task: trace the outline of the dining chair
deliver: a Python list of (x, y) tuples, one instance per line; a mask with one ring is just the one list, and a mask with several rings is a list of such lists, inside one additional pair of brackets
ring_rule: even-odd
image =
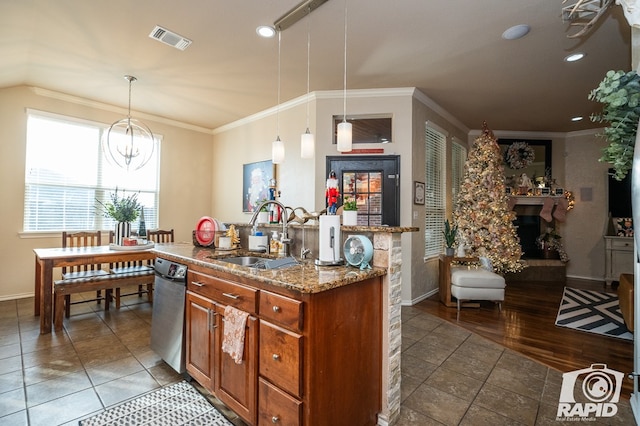
[(166, 230), (156, 229), (154, 230), (147, 230), (147, 239), (156, 243), (174, 243), (174, 229)]
[[(72, 232), (62, 231), (62, 248), (75, 248), (97, 246), (101, 246), (101, 231), (86, 231)], [(107, 271), (103, 270), (101, 264), (87, 264), (68, 267), (62, 267), (62, 279), (85, 278), (102, 275), (108, 275)], [(65, 295), (65, 315), (68, 319), (70, 315), (70, 306), (73, 304), (83, 303), (95, 301), (99, 304), (105, 299), (102, 295), (100, 290), (97, 290), (95, 299), (82, 300), (71, 302), (71, 295)]]
[[(112, 299), (115, 300), (115, 305), (116, 309), (119, 309), (121, 305), (121, 298), (123, 297), (137, 294), (140, 298), (145, 292), (148, 296), (148, 300), (151, 304), (153, 300), (153, 283), (154, 281), (153, 264), (145, 264), (144, 261), (129, 261), (125, 262), (109, 263), (109, 269), (112, 274), (137, 273), (149, 272), (149, 282), (145, 284), (139, 284), (137, 291), (129, 293), (122, 293), (120, 288), (115, 288), (114, 294), (109, 293), (108, 298), (108, 303), (110, 303)], [(114, 231), (109, 231), (109, 240), (110, 244), (114, 242), (115, 236)]]

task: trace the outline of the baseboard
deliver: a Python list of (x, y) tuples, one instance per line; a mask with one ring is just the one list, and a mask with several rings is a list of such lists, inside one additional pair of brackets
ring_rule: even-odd
[(568, 278), (584, 280), (591, 281), (598, 281), (603, 282), (605, 281), (604, 277), (591, 277), (575, 275), (569, 275), (569, 273), (566, 277)]
[(10, 300), (21, 299), (25, 298), (34, 297), (34, 293), (24, 293), (22, 294), (0, 296), (0, 301), (5, 301)]
[(425, 294), (413, 299), (409, 300), (402, 300), (401, 302), (401, 306), (412, 306), (434, 295), (438, 293), (439, 290), (436, 288)]

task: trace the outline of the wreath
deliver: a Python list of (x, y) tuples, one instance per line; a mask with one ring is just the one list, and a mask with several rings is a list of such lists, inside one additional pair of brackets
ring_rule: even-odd
[(535, 154), (533, 149), (530, 145), (523, 141), (515, 142), (511, 144), (505, 153), (504, 160), (511, 169), (520, 169), (528, 166), (535, 160)]

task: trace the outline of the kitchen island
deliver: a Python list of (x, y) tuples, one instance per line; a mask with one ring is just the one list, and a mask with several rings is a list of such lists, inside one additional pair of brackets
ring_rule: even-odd
[[(281, 269), (268, 270), (228, 263), (223, 258), (250, 254), (244, 251), (222, 251), (185, 244), (158, 244), (154, 250), (158, 257), (187, 264), (186, 349), (187, 372), (204, 387), (250, 424), (333, 425), (346, 424), (375, 425), (382, 410), (383, 300), (383, 279), (388, 269), (377, 267), (366, 270), (345, 266), (319, 267), (308, 261)], [(227, 317), (230, 313), (228, 306), (248, 313), (240, 364), (221, 349)]]

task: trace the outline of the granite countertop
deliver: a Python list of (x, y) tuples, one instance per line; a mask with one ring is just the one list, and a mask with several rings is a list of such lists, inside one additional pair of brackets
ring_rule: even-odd
[[(346, 226), (342, 225), (340, 229), (344, 232), (380, 233), (398, 233), (415, 232), (419, 231), (419, 227), (403, 226)], [(314, 221), (310, 221), (310, 223), (302, 225), (298, 223), (290, 223), (286, 226), (293, 228), (318, 229), (319, 225)], [(253, 226), (247, 223), (246, 223), (225, 223), (226, 226), (233, 225), (237, 228), (249, 228)], [(263, 227), (278, 229), (282, 229), (282, 224), (278, 223), (279, 224), (258, 224), (259, 229)]]
[(249, 278), (264, 283), (304, 293), (317, 293), (386, 274), (386, 269), (377, 267), (364, 270), (347, 265), (337, 266), (316, 266), (313, 260), (299, 260), (300, 264), (280, 269), (267, 270), (237, 265), (219, 260), (224, 257), (237, 256), (269, 256), (264, 254), (252, 252), (243, 249), (227, 250), (223, 251), (211, 248), (197, 247), (189, 243), (173, 243), (169, 244), (157, 244), (152, 251), (161, 257), (178, 262), (190, 262), (200, 266)]

